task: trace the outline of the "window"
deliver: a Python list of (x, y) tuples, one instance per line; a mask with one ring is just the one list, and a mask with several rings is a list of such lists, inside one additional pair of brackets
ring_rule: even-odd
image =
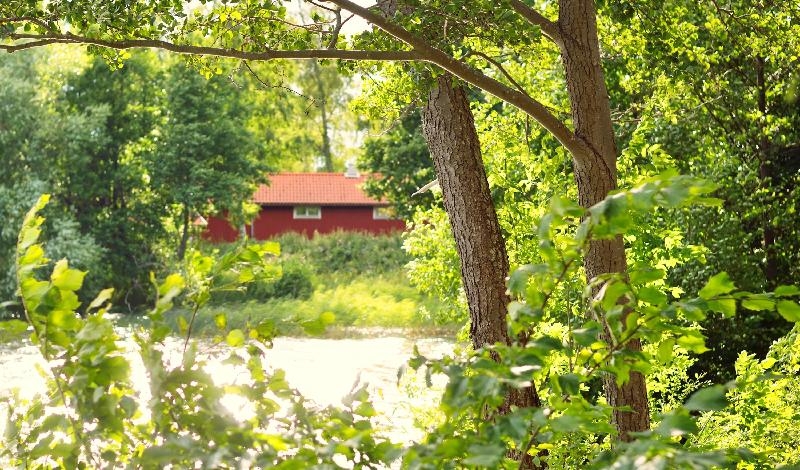
[(321, 208), (318, 206), (295, 206), (293, 212), (293, 219), (321, 219)]
[(389, 207), (373, 207), (373, 220), (384, 220), (393, 219), (395, 215), (393, 210)]

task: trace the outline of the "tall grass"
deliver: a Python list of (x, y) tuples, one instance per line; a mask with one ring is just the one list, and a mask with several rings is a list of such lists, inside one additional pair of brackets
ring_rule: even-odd
[[(365, 334), (367, 330), (400, 328), (415, 330), (419, 335), (455, 331), (456, 326), (438, 325), (433, 319), (445, 317), (438, 314), (448, 308), (438, 300), (422, 294), (408, 282), (404, 268), (409, 258), (402, 248), (402, 237), (398, 234), (379, 237), (355, 233), (337, 232), (308, 239), (300, 235), (287, 234), (278, 238), (282, 254), (276, 262), (282, 267), (282, 276), (277, 279), (254, 282), (241, 292), (224, 292), (214, 297), (211, 305), (201, 310), (195, 319), (193, 330), (199, 335), (212, 335), (220, 333), (214, 318), (223, 312), (227, 319), (226, 328), (246, 328), (266, 321), (273, 324), (279, 335), (303, 335), (311, 333), (332, 336)], [(187, 312), (178, 309), (172, 315), (177, 332), (178, 316), (187, 317)], [(213, 247), (224, 252), (228, 247)]]

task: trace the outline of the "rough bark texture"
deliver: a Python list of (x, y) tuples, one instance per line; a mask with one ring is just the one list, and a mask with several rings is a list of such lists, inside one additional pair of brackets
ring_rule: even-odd
[[(446, 75), (438, 78), (438, 86), (430, 92), (427, 103), (422, 112), (424, 135), (427, 141), (443, 196), (445, 209), (449, 217), (461, 264), (461, 272), (471, 319), (470, 334), (474, 347), (479, 348), (497, 343), (509, 344), (506, 316), (509, 299), (506, 293), (505, 280), (509, 270), (507, 253), (488, 185), (479, 142), (468, 100), (463, 87), (453, 87), (450, 76)], [(507, 413), (512, 406), (540, 407), (540, 401), (535, 389), (530, 387), (525, 389), (512, 391), (497, 413)], [(533, 465), (530, 456), (526, 456), (520, 468), (542, 468)]]
[[(616, 188), (616, 164), (617, 152), (608, 96), (601, 64), (596, 22), (596, 13), (593, 0), (560, 0), (558, 25), (563, 41), (561, 49), (576, 136), (586, 143), (590, 151), (583, 154), (573, 155), (575, 163), (575, 174), (581, 206), (588, 207), (600, 201), (612, 190)], [(640, 373), (633, 373), (629, 382), (621, 387), (617, 386), (613, 377), (607, 377), (603, 384), (608, 403), (615, 407), (629, 406), (633, 412), (615, 411), (612, 418), (622, 440), (630, 440), (629, 432), (649, 430), (649, 414), (645, 379)], [(606, 273), (624, 273), (626, 269), (626, 259), (622, 238), (612, 240), (592, 241), (585, 258), (585, 269), (588, 280)], [(626, 344), (630, 350), (641, 351), (641, 343), (637, 340)]]
[(461, 271), (471, 319), (470, 335), (475, 348), (498, 343), (508, 344), (506, 316), (509, 299), (506, 293), (505, 279), (508, 274), (509, 265), (505, 246), (490, 193), (481, 155), (481, 151), (468, 101), (462, 87), (453, 88), (449, 75), (438, 78), (438, 85), (429, 95), (427, 104), (422, 111), (424, 135), (428, 143), (440, 186), (443, 192), (444, 207), (449, 216), (461, 263)]

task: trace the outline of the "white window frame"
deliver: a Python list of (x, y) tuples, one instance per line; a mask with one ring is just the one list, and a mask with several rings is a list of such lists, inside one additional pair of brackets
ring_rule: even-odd
[(391, 220), (395, 217), (389, 213), (390, 209), (388, 206), (373, 206), (373, 220)]
[(322, 215), (321, 206), (316, 206), (305, 205), (301, 206), (293, 206), (293, 219), (321, 219)]

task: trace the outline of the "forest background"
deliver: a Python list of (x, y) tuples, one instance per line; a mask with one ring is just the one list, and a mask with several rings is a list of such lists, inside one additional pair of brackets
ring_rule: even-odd
[[(619, 155), (616, 163), (620, 188), (637, 187), (649, 178), (666, 199), (651, 211), (634, 210), (641, 202), (601, 214), (610, 232), (623, 234), (630, 272), (658, 272), (646, 282), (650, 298), (636, 290), (641, 302), (664, 307), (696, 297), (717, 302), (716, 296), (743, 293), (699, 316), (683, 305), (670, 334), (651, 342), (648, 359), (670, 370), (650, 392), (655, 423), (704, 383), (727, 384), (754, 368), (796, 370), (797, 352), (762, 362), (776, 339), (778, 348), (796, 348), (796, 332), (786, 336), (798, 314), (789, 286), (798, 280), (797, 183), (800, 176), (798, 122), (798, 13), (795, 6), (743, 2), (721, 8), (717, 3), (667, 2), (657, 8), (610, 1), (598, 6), (597, 28)], [(295, 116), (324, 111), (319, 103), (336, 103), (336, 98), (314, 98), (324, 70), (335, 93), (342, 89), (331, 66), (309, 65), (304, 72), (285, 62), (230, 63), (222, 59), (191, 60), (191, 69), (162, 53), (106, 53), (105, 59), (81, 57), (69, 50), (11, 54), (3, 59), (3, 123), (0, 135), (4, 156), (2, 206), (7, 220), (19, 220), (41, 191), (54, 194), (47, 211), (48, 251), (54, 260), (66, 255), (77, 266), (95, 273), (80, 295), (89, 300), (105, 286), (114, 285), (117, 303), (138, 306), (153, 303), (149, 272), (165, 275), (185, 256), (188, 222), (196, 212), (211, 210), (207, 202), (245, 218), (249, 209), (241, 204), (265, 170), (287, 165), (282, 159), (314, 154), (330, 169), (331, 142), (311, 119), (298, 126)], [(356, 113), (370, 119), (352, 126), (373, 126), (376, 136), (365, 143), (360, 162), (364, 170), (380, 172), (385, 178), (370, 186), (376, 195), (388, 196), (413, 223), (405, 238), (411, 282), (454, 307), (441, 315), (464, 322), (467, 308), (455, 243), (445, 214), (435, 196), (407, 196), (435, 177), (415, 107), (425, 104), (433, 76), (428, 68), (405, 64), (341, 65), (344, 75), (360, 74), (365, 94), (353, 104)], [(558, 241), (573, 230), (541, 224), (582, 214), (569, 200), (577, 200), (575, 162), (556, 136), (504, 101), (472, 87), (468, 95), (491, 194), (511, 267), (522, 267), (509, 286), (516, 300), (536, 306), (532, 285), (540, 273), (527, 267), (551, 263), (548, 236)], [(436, 45), (492, 78), (532, 96), (552, 114), (570, 124), (570, 96), (564, 89), (559, 51), (550, 44), (547, 21), (520, 38), (509, 26), (520, 20), (500, 12), (485, 21), (506, 25), (496, 38), (467, 21), (470, 6), (458, 5), (403, 10), (399, 19), (412, 32), (443, 20), (458, 42), (447, 37)], [(572, 324), (593, 297), (580, 273), (561, 265), (544, 291), (553, 313), (536, 318), (535, 333), (571, 342), (580, 323)], [(421, 447), (405, 455), (410, 460), (444, 454), (467, 465), (492, 466), (502, 457), (508, 436), (479, 448), (474, 445)], [(779, 441), (773, 422), (756, 432), (748, 421), (734, 445), (781, 452), (783, 463), (796, 462), (791, 439)], [(729, 396), (786, 418), (790, 430), (797, 417), (768, 405), (798, 385), (790, 380), (760, 395), (744, 385)], [(597, 396), (591, 372), (577, 379), (567, 374), (537, 372), (554, 379), (552, 394)], [(248, 17), (245, 3), (217, 6), (197, 17), (207, 18), (213, 34)], [(552, 433), (587, 445), (600, 459), (604, 430), (593, 430), (594, 438), (562, 436), (602, 419), (583, 416), (584, 421), (554, 426)], [(5, 298), (15, 290), (13, 256), (18, 224), (3, 226)], [(679, 206), (712, 189), (699, 181), (678, 191), (680, 179), (657, 176), (674, 171), (712, 181), (718, 204)], [(719, 425), (685, 449), (721, 448), (722, 424), (743, 411), (735, 408), (730, 416), (705, 418)], [(549, 441), (531, 442), (525, 451), (555, 466), (562, 456)], [(389, 38), (369, 31), (351, 39), (355, 46), (390, 44)], [(680, 424), (662, 431), (662, 437), (692, 433)], [(5, 33), (11, 40), (30, 39), (15, 30)], [(552, 18), (557, 7), (536, 4)], [(561, 403), (562, 417), (576, 411)], [(603, 307), (612, 310), (622, 291)], [(54, 74), (59, 59), (69, 64)], [(514, 433), (511, 417), (504, 432)], [(755, 435), (765, 440), (747, 443)]]

